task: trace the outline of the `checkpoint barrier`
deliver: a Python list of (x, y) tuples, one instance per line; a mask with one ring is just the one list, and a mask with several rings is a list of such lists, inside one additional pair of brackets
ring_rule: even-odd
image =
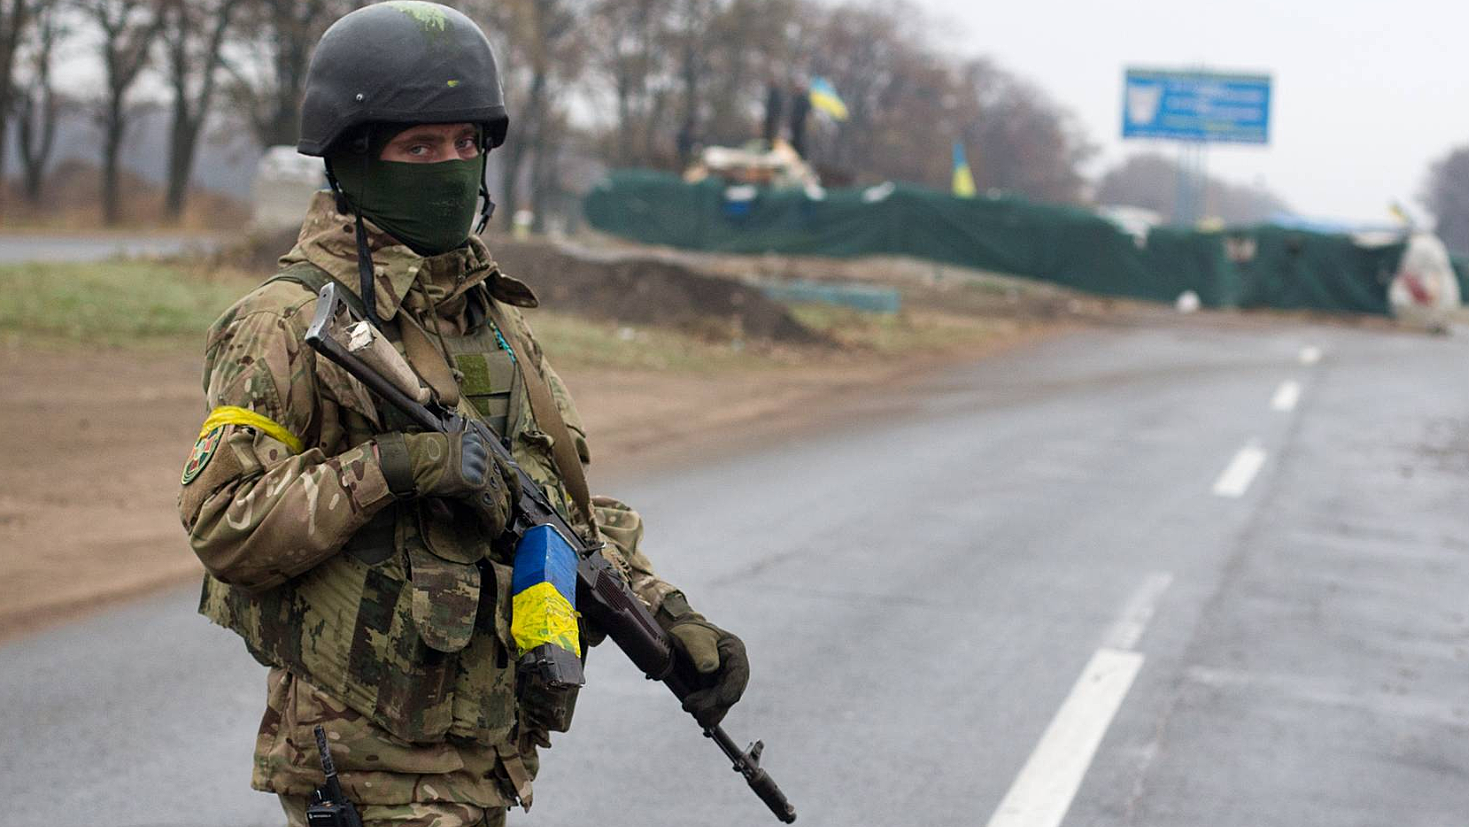
[(962, 198), (916, 186), (887, 184), (867, 189), (827, 190), (818, 197), (799, 189), (761, 189), (743, 198), (740, 211), (728, 211), (724, 183), (712, 180), (689, 185), (672, 174), (638, 170), (615, 171), (584, 198), (584, 213), (593, 228), (636, 241), (709, 252), (843, 257), (897, 255), (1037, 279), (1096, 294), (1172, 302), (1183, 292), (1193, 290), (1207, 307), (1300, 309), (1387, 315), (1387, 288), (1406, 245), (1396, 242), (1366, 247), (1348, 237), (1259, 224), (1208, 232), (1174, 228), (1154, 228), (1141, 243), (1107, 220), (1080, 208), (1035, 203), (1013, 196)]

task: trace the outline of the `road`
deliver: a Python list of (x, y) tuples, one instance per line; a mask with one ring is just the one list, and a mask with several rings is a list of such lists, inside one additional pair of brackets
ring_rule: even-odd
[(172, 255), (194, 249), (209, 249), (219, 242), (211, 236), (194, 234), (139, 236), (135, 234), (117, 235), (20, 235), (0, 234), (0, 265), (31, 262), (92, 262), (117, 257), (132, 257)]
[[(1167, 826), (1459, 825), (1469, 805), (1469, 341), (1346, 328), (1244, 321), (1157, 323), (1084, 331), (931, 377), (757, 451), (721, 452), (659, 474), (594, 480), (643, 509), (654, 559), (706, 614), (744, 636), (754, 665), (753, 685), (726, 725), (736, 739), (766, 739), (766, 763), (809, 825)], [(233, 638), (192, 614), (194, 589), (185, 589), (0, 647), (0, 783), (9, 825), (266, 825), (280, 822), (272, 798), (247, 791), (251, 740), (263, 697), (262, 673)], [(694, 825), (774, 823), (661, 688), (642, 680), (614, 651), (595, 650), (575, 729), (546, 754), (532, 814), (510, 817), (519, 824)]]

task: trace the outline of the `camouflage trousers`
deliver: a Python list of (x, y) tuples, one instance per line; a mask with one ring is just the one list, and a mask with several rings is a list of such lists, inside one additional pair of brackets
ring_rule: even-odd
[[(369, 805), (358, 808), (364, 827), (502, 827), (506, 822), (506, 808), (482, 809), (471, 805), (442, 802), (395, 805)], [(288, 827), (307, 827), (306, 816), (307, 798), (279, 796), (286, 815)]]
[[(496, 750), (452, 737), (436, 743), (411, 743), (398, 739), (329, 694), (279, 668), (271, 668), (268, 677), (269, 688), (266, 709), (257, 738), (252, 788), (304, 801), (322, 780), (313, 731), (316, 724), (324, 726), (330, 740), (334, 761), (347, 797), (361, 808), (388, 811), (411, 802), (468, 807), (478, 814), (484, 809), (503, 810), (513, 800), (506, 792), (516, 788)], [(520, 758), (532, 778), (539, 765), (532, 749)], [(461, 823), (478, 824), (473, 819)], [(403, 824), (419, 824), (411, 819)]]

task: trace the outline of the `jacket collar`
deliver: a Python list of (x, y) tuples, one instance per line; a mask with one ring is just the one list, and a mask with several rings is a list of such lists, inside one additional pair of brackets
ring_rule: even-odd
[[(483, 240), (473, 235), (465, 246), (437, 256), (421, 256), (383, 231), (369, 220), (364, 219), (368, 245), (375, 269), (374, 298), (378, 316), (386, 320), (394, 317), (415, 280), (432, 274), (440, 283), (451, 282), (456, 285), (447, 299), (460, 295), (496, 273), (495, 264)], [(354, 217), (337, 212), (333, 193), (319, 190), (314, 196), (293, 249), (279, 260), (283, 267), (304, 261), (322, 269), (354, 294), (360, 292)]]

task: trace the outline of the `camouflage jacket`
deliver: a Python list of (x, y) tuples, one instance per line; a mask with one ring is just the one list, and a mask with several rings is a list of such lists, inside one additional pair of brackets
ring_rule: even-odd
[[(337, 660), (357, 659), (364, 644), (375, 647), (388, 672), (405, 676), (399, 684), (373, 664), (366, 691), (334, 685), (331, 675), (302, 674), (349, 714), (363, 737), (394, 741), (401, 748), (368, 756), (402, 755), (402, 747), (461, 750), (459, 769), (482, 765), (515, 729), (513, 677), (505, 675), (503, 648), (508, 647), (508, 567), (499, 562), (461, 565), (454, 554), (437, 555), (437, 525), (414, 503), (394, 503), (372, 449), (372, 436), (396, 426), (358, 382), (307, 348), (302, 339), (315, 307), (315, 293), (290, 280), (271, 280), (228, 308), (207, 334), (204, 386), (209, 410), (242, 409), (263, 418), (264, 424), (225, 424), (201, 435), (185, 471), (178, 507), (190, 544), (207, 569), (202, 612), (241, 633), (258, 659), (293, 672), (308, 671), (289, 656), (339, 642)], [(518, 357), (537, 360), (584, 464), (591, 460), (584, 429), (566, 387), (550, 366), (518, 308), (536, 305), (528, 288), (500, 273), (480, 240), (441, 256), (423, 258), (374, 229), (368, 236), (375, 269), (375, 307), (389, 332), (398, 324), (416, 324), (454, 338), (479, 335), (464, 307), (471, 292), (482, 289), (530, 352)], [(352, 290), (358, 281), (353, 221), (335, 211), (331, 196), (320, 192), (310, 209), (295, 247), (280, 261), (284, 267), (311, 265)], [(597, 497), (592, 521), (572, 512), (577, 527), (608, 542), (607, 554), (654, 609), (673, 588), (658, 578), (638, 548), (642, 525), (635, 512), (613, 499)], [(569, 502), (543, 433), (523, 392), (510, 394), (509, 430), (514, 458), (546, 489), (553, 502)], [(338, 761), (349, 788), (364, 804), (422, 800), (422, 756), (364, 767)], [(254, 786), (283, 794), (305, 794), (318, 778), (310, 757), (265, 743), (266, 729), (282, 725), (278, 710), (262, 726)], [(414, 599), (431, 614), (469, 594), (470, 603), (461, 624), (429, 634), (412, 629)], [(386, 558), (343, 552), (387, 512), (395, 512), (388, 534), (399, 553)], [(443, 785), (445, 797), (486, 806), (501, 803), (500, 788), (476, 782), (481, 773)], [(437, 675), (409, 655), (426, 635), (432, 648), (457, 652), (456, 658), (425, 661), (443, 672)], [(285, 742), (311, 743), (308, 733), (278, 733)], [(333, 605), (344, 592), (360, 605)], [(423, 553), (410, 561), (405, 545)]]

